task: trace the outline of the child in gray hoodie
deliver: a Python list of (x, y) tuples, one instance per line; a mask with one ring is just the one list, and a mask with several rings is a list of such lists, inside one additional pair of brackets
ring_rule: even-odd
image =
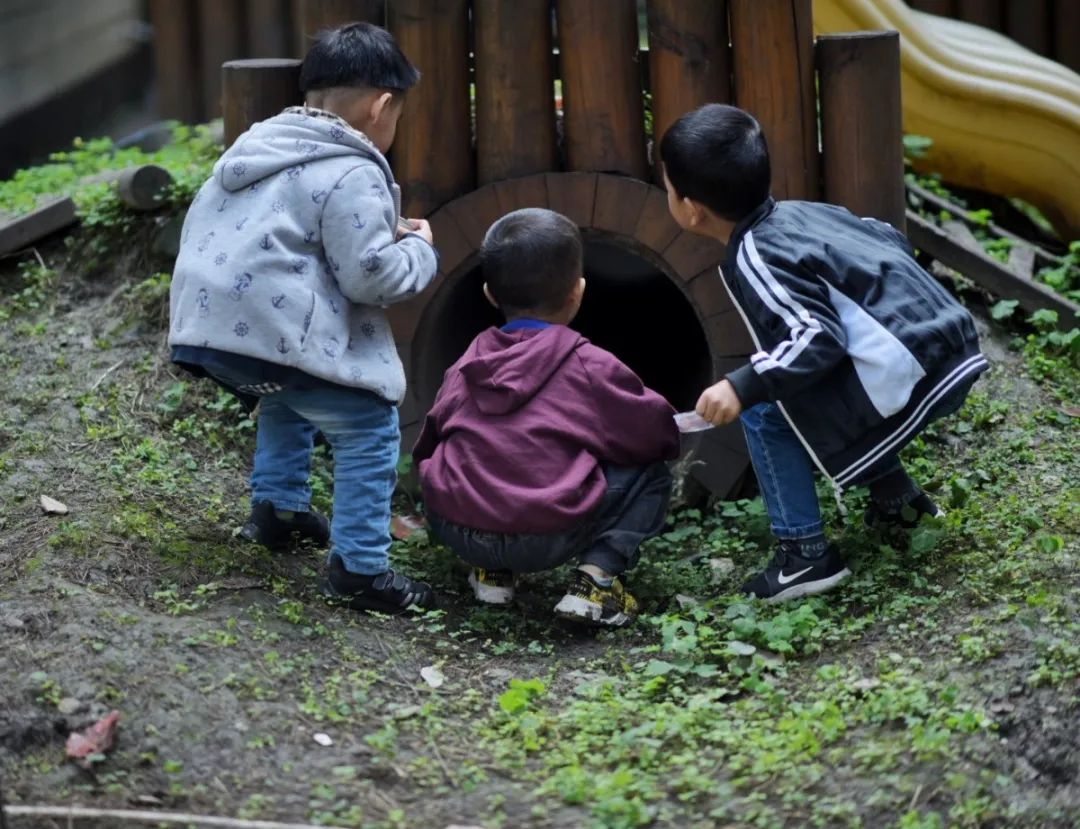
[[(405, 394), (405, 376), (383, 308), (425, 289), (437, 273), (437, 257), (426, 220), (400, 220), (400, 193), (384, 155), (393, 141), (405, 93), (420, 77), (387, 31), (363, 22), (322, 33), (304, 60), (300, 78), (306, 104), (254, 125), (226, 151), (188, 210), (171, 288), (169, 341), (174, 362), (259, 402), (250, 517), (241, 532), (245, 538), (278, 549), (297, 536), (330, 546), (327, 589), (356, 608), (391, 612), (434, 603), (432, 587), (388, 568), (390, 505), (399, 450), (398, 405)], [(314, 437), (320, 430), (333, 448), (335, 465), (333, 522), (311, 510), (309, 476)]]

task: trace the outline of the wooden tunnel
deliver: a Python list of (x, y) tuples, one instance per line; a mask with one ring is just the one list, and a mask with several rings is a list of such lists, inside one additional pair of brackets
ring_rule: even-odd
[[(476, 332), (497, 320), (480, 295), (477, 260), (483, 234), (497, 217), (520, 207), (548, 207), (570, 216), (584, 231), (588, 288), (577, 328), (620, 356), (680, 408), (691, 408), (703, 387), (746, 360), (754, 346), (717, 273), (723, 246), (683, 231), (669, 217), (653, 147), (677, 116), (706, 102), (732, 102), (751, 110), (764, 125), (773, 158), (774, 193), (778, 198), (829, 199), (903, 226), (903, 197), (898, 56), (895, 33), (822, 38), (814, 48), (810, 0), (647, 0), (647, 26), (641, 31), (635, 0), (304, 0), (298, 14), (304, 39), (327, 27), (358, 19), (386, 25), (425, 76), (409, 96), (390, 160), (404, 192), (404, 215), (429, 217), (441, 258), (440, 275), (432, 289), (388, 310), (409, 381), (409, 396), (401, 411), (404, 447), (409, 449), (445, 371)], [(230, 137), (295, 100), (296, 63), (233, 61), (224, 70), (226, 132)], [(691, 474), (714, 493), (729, 494), (749, 468), (741, 429), (737, 425), (702, 433)], [(819, 152), (818, 105), (821, 109), (823, 152)]]

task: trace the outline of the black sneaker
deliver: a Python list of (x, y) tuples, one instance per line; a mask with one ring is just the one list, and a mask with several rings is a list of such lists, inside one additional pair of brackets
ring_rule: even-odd
[(415, 580), (389, 569), (383, 573), (371, 576), (352, 573), (346, 570), (339, 557), (332, 555), (323, 591), (333, 599), (340, 600), (352, 609), (376, 611), (389, 614), (401, 613), (414, 606), (426, 609), (435, 607), (435, 592), (428, 583)]
[(869, 528), (910, 530), (916, 527), (924, 516), (943, 517), (946, 513), (924, 492), (909, 502), (899, 513), (887, 512), (872, 501), (864, 514), (864, 524)]
[(815, 559), (804, 558), (799, 555), (797, 546), (789, 542), (781, 541), (775, 554), (765, 570), (744, 584), (741, 591), (751, 596), (762, 599), (770, 603), (788, 600), (819, 593), (829, 590), (850, 575), (835, 545), (830, 544), (822, 557)]
[(267, 500), (253, 504), (249, 518), (240, 531), (240, 537), (276, 551), (287, 549), (295, 539), (300, 541), (307, 540), (324, 549), (330, 542), (330, 528), (328, 519), (317, 511), (297, 512), (288, 520), (279, 518), (272, 503)]

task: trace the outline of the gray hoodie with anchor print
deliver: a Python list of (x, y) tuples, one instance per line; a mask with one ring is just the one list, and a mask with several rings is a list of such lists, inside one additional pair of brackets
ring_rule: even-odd
[(224, 154), (188, 209), (171, 286), (169, 345), (208, 348), (263, 360), (344, 386), (366, 389), (399, 404), (405, 393), (404, 372), (382, 307), (410, 298), (430, 284), (437, 272), (436, 250), (414, 233), (395, 239), (401, 198), (386, 159), (365, 136), (330, 114), (296, 106), (251, 127)]

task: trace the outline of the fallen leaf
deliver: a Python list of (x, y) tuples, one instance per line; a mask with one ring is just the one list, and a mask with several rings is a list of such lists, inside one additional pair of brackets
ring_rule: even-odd
[(333, 741), (330, 736), (321, 732), (313, 734), (313, 740), (320, 745), (326, 747), (333, 745)]
[(424, 523), (423, 519), (415, 515), (393, 515), (391, 521), (391, 535), (398, 540), (406, 540), (419, 530), (424, 530)]
[(69, 509), (65, 504), (46, 495), (41, 495), (39, 499), (39, 503), (42, 510), (48, 514), (57, 514), (61, 515), (68, 514)]
[(1065, 415), (1075, 418), (1080, 417), (1080, 407), (1063, 407), (1062, 410)]
[(437, 666), (427, 666), (420, 669), (420, 675), (431, 688), (436, 689), (442, 686), (445, 682), (445, 677)]
[(68, 715), (73, 714), (82, 707), (81, 701), (76, 698), (70, 697), (63, 697), (57, 704), (57, 709), (61, 714)]
[(103, 755), (114, 747), (116, 739), (116, 734), (120, 713), (114, 710), (97, 722), (80, 732), (73, 732), (69, 735), (66, 745), (67, 757), (78, 760), (85, 767), (89, 768), (92, 763), (92, 757), (96, 755)]

